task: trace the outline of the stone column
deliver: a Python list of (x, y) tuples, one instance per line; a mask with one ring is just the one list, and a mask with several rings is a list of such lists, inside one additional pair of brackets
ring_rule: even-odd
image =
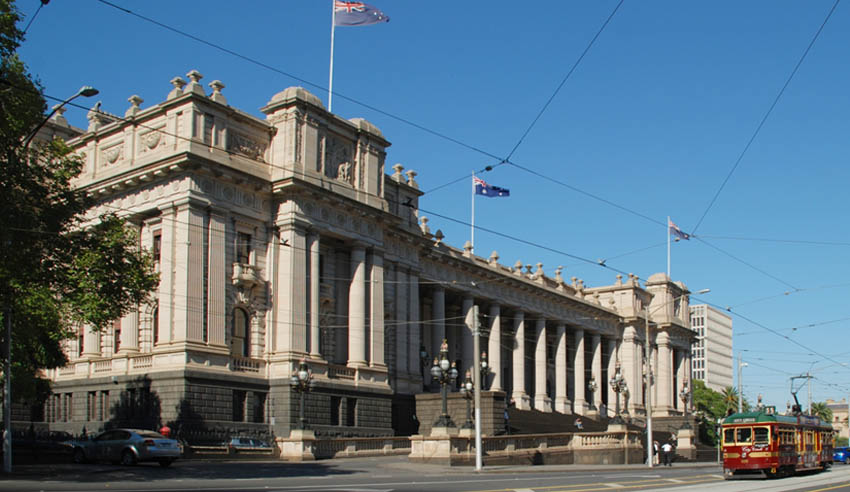
[[(226, 300), (227, 294), (226, 286), (231, 283), (232, 277), (227, 279), (227, 272), (232, 272), (232, 265), (228, 265), (226, 261), (228, 244), (233, 244), (226, 239), (234, 237), (232, 233), (228, 235), (227, 228), (226, 211), (219, 209), (211, 209), (209, 219), (209, 260), (207, 284), (208, 294), (208, 313), (206, 313), (208, 326), (208, 344), (221, 347), (225, 346), (227, 341), (227, 324), (225, 320), (229, 319)], [(262, 354), (251, 352), (256, 358)]]
[(574, 413), (585, 416), (587, 403), (586, 399), (585, 364), (584, 331), (580, 328), (576, 328), (574, 333), (575, 339), (574, 376), (574, 387), (575, 391), (574, 406)]
[(309, 250), (309, 316), (309, 353), (311, 358), (317, 359), (321, 357), (321, 349), (319, 344), (320, 338), (320, 245), (320, 237), (318, 233), (312, 232), (307, 237), (307, 242)]
[[(208, 259), (204, 247), (205, 243), (204, 238), (208, 228), (205, 211), (200, 204), (190, 198), (177, 205), (174, 244), (175, 255), (174, 260), (177, 266), (174, 271), (174, 290), (166, 301), (174, 305), (172, 313), (172, 342), (205, 342), (205, 307), (203, 302), (206, 286), (203, 281), (204, 262)], [(160, 342), (164, 341), (160, 336)]]
[(555, 411), (567, 414), (571, 413), (570, 402), (568, 397), (567, 366), (567, 343), (566, 326), (563, 322), (559, 322), (556, 327), (555, 375)]
[(491, 375), (490, 374), (491, 383), (489, 389), (495, 391), (499, 391), (503, 390), (502, 382), (501, 341), (501, 329), (500, 304), (491, 304), (489, 309), (490, 331), (488, 342), (488, 365)]
[(160, 208), (162, 221), (161, 228), (161, 240), (160, 279), (157, 302), (158, 310), (158, 326), (153, 328), (158, 332), (152, 334), (151, 339), (152, 344), (157, 346), (169, 343), (172, 338), (172, 328), (173, 314), (176, 308), (172, 296), (175, 286), (175, 279), (174, 274), (176, 267), (176, 262), (174, 254), (175, 247), (176, 207), (170, 204)]
[(513, 391), (511, 397), (515, 404), (517, 409), (526, 410), (530, 410), (530, 403), (529, 398), (525, 390), (525, 328), (524, 313), (518, 310), (514, 317), (514, 343), (512, 360), (513, 376)]
[(275, 352), (289, 354), (294, 358), (300, 358), (308, 352), (307, 337), (307, 257), (306, 232), (300, 225), (278, 221), (280, 242), (287, 245), (279, 248), (275, 283), (271, 290), (274, 294), (272, 306), (275, 311), (275, 323), (270, 327)]
[(139, 312), (137, 308), (126, 315), (121, 320), (121, 329), (119, 341), (119, 353), (134, 353), (139, 351)]
[(92, 330), (91, 326), (83, 326), (83, 348), (82, 357), (86, 358), (101, 357), (101, 335), (100, 331)]
[(473, 351), (473, 332), (475, 328), (474, 309), (473, 311), (474, 301), (474, 297), (468, 296), (463, 298), (462, 305), (462, 314), (464, 321), (462, 340), (462, 366), (458, 368), (459, 373), (458, 376), (462, 381), (465, 377), (466, 371), (472, 369), (474, 356)]
[(446, 337), (445, 324), (446, 315), (445, 306), (445, 290), (442, 286), (438, 286), (433, 289), (432, 298), (432, 336), (430, 352), (432, 359), (438, 357), (441, 344)]
[[(607, 393), (607, 406), (608, 410), (607, 414), (611, 416), (615, 415), (616, 410), (616, 395), (609, 382), (612, 377), (616, 374), (616, 364), (618, 360), (617, 346), (617, 342), (616, 338), (607, 339), (609, 358), (607, 366), (608, 381), (601, 381), (601, 386), (605, 386)], [(622, 398), (621, 400), (621, 406), (623, 403)], [(621, 407), (619, 411), (623, 411)], [(631, 393), (631, 388), (629, 390)]]
[(372, 257), (370, 277), (370, 286), (371, 290), (369, 298), (371, 303), (370, 330), (369, 340), (371, 345), (369, 354), (370, 366), (380, 368), (386, 368), (385, 356), (384, 323), (385, 318), (384, 297), (384, 279), (383, 256), (377, 252), (373, 252)]
[(622, 344), (619, 353), (621, 365), (621, 369), (630, 393), (629, 404), (629, 411), (633, 412), (635, 404), (641, 404), (642, 400), (642, 368), (641, 359), (640, 340), (637, 335), (637, 331), (634, 326), (629, 325), (624, 328)]
[(534, 399), (534, 408), (539, 411), (544, 412), (552, 412), (551, 401), (546, 392), (546, 377), (547, 371), (546, 348), (546, 322), (541, 316), (536, 323), (535, 357), (534, 355), (535, 378)]
[(602, 355), (601, 336), (597, 333), (593, 333), (591, 337), (591, 344), (592, 358), (591, 365), (593, 378), (597, 384), (597, 388), (593, 395), (593, 404), (598, 411), (602, 402), (602, 392), (605, 391), (606, 383), (602, 376)]
[(657, 397), (652, 406), (660, 411), (670, 411), (672, 408), (672, 399), (674, 392), (672, 387), (673, 383), (672, 364), (672, 354), (669, 336), (666, 332), (662, 332), (657, 335), (658, 353), (656, 385)]
[(421, 329), (420, 324), (419, 278), (415, 273), (411, 271), (408, 277), (408, 316), (409, 320), (408, 329), (408, 372), (414, 380), (421, 380), (421, 369), (420, 348), (422, 344), (422, 340), (420, 334)]
[(398, 264), (396, 267), (395, 288), (395, 305), (396, 309), (395, 318), (396, 348), (396, 377), (400, 380), (408, 377), (408, 366), (409, 342), (408, 337), (410, 330), (410, 326), (408, 320), (408, 296), (409, 288), (408, 277), (402, 265)]
[(685, 378), (687, 373), (685, 366), (685, 351), (677, 347), (675, 350), (675, 359), (677, 367), (676, 370), (676, 386), (674, 389), (674, 397), (676, 401), (675, 409), (676, 408), (682, 411), (684, 410), (684, 405), (679, 394), (684, 387)]
[(351, 269), (352, 273), (349, 294), (348, 327), (349, 331), (348, 337), (349, 349), (348, 366), (355, 367), (366, 365), (365, 328), (365, 313), (366, 295), (365, 289), (366, 273), (365, 248), (358, 244), (351, 249)]

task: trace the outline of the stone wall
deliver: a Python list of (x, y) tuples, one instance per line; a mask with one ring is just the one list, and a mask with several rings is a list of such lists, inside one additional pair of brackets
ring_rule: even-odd
[[(505, 426), (504, 415), (506, 394), (500, 391), (484, 391), (481, 396), (481, 415), (482, 435), (495, 435), (504, 433)], [(416, 394), (416, 413), (420, 422), (419, 435), (429, 435), (433, 424), (441, 412), (441, 395), (437, 393)], [(458, 392), (448, 393), (447, 405), (449, 414), (458, 428), (462, 426), (466, 420), (467, 400)]]

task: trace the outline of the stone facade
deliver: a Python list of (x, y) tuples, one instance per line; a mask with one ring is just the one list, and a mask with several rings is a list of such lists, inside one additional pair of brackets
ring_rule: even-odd
[[(444, 338), (461, 375), (472, 365), (474, 327), (482, 326), (481, 348), (488, 353), (491, 370), (486, 389), (506, 395), (519, 408), (586, 415), (613, 408), (614, 395), (607, 382), (619, 360), (632, 395), (626, 403), (633, 416), (644, 413), (647, 364), (655, 376), (653, 407), (658, 416), (682, 414), (676, 391), (689, 376), (692, 333), (689, 328), (687, 287), (658, 273), (644, 283), (634, 275), (604, 287), (589, 287), (579, 278), (566, 279), (560, 266), (547, 276), (541, 263), (504, 265), (495, 251), (485, 258), (447, 244), (441, 231), (432, 232), (417, 208), (420, 196), (415, 172), (396, 164), (388, 174), (384, 168), (389, 144), (378, 128), (362, 118), (347, 120), (326, 111), (319, 99), (302, 88), (290, 88), (272, 96), (259, 119), (228, 105), (219, 80), (206, 92), (194, 70), (187, 81), (176, 77), (164, 101), (143, 110), (135, 96), (123, 119), (94, 110), (89, 113), (89, 128), (68, 141), (85, 159), (85, 171), (75, 184), (98, 199), (88, 219), (113, 211), (125, 216), (139, 233), (140, 246), (153, 252), (161, 278), (159, 290), (149, 301), (100, 334), (80, 326), (78, 338), (65, 344), (70, 364), (49, 373), (54, 392), (44, 413), (51, 427), (76, 432), (118, 424), (153, 426), (167, 423), (180, 432), (199, 436), (210, 430), (288, 436), (298, 420), (300, 396), (289, 383), (304, 359), (312, 372), (312, 390), (306, 394), (305, 416), (317, 436), (410, 434), (415, 430), (415, 394), (436, 392), (428, 369)], [(648, 331), (651, 348), (647, 358), (643, 344)], [(598, 383), (595, 393), (587, 389), (590, 379)]]

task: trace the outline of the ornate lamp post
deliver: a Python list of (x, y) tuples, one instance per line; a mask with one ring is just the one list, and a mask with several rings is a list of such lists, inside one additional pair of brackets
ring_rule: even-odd
[(486, 390), (489, 386), (487, 383), (487, 377), (489, 373), (489, 368), (487, 356), (487, 351), (482, 351), (480, 359), (480, 369), (481, 373), (480, 384), (482, 390)]
[(621, 368), (619, 360), (616, 360), (615, 373), (610, 379), (609, 383), (616, 396), (615, 416), (610, 423), (621, 425), (625, 423), (620, 414), (620, 394), (628, 391), (626, 382), (621, 372)]
[(592, 375), (587, 384), (587, 388), (590, 393), (590, 399), (588, 403), (588, 407), (592, 410), (596, 408), (594, 404), (595, 399), (594, 398), (595, 392), (598, 387), (597, 383), (594, 377)]
[(444, 340), (440, 348), (439, 358), (435, 358), (431, 371), (432, 378), (441, 385), (442, 412), (434, 424), (434, 427), (456, 427), (448, 414), (447, 403), (448, 386), (457, 379), (458, 373), (454, 363), (449, 360), (448, 355), (448, 347), (447, 340)]
[(688, 420), (688, 408), (691, 396), (689, 384), (687, 379), (685, 379), (682, 389), (680, 392), (679, 397), (683, 403), (684, 423), (681, 429), (690, 429), (691, 426)]
[(461, 386), (460, 391), (466, 402), (466, 420), (461, 429), (474, 429), (474, 424), (472, 419), (471, 406), (471, 401), (474, 397), (474, 392), (475, 390), (471, 372), (467, 371), (465, 376), (465, 380)]
[(291, 377), (290, 383), (293, 391), (300, 393), (299, 418), (298, 423), (296, 428), (300, 430), (306, 429), (307, 425), (305, 415), (305, 399), (306, 393), (312, 389), (313, 383), (312, 374), (305, 359), (301, 359), (298, 369)]

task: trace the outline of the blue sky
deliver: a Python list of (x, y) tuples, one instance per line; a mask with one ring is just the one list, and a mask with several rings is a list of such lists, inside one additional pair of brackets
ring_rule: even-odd
[[(668, 214), (683, 229), (702, 238), (673, 244), (672, 274), (694, 291), (711, 288), (700, 300), (729, 307), (757, 324), (735, 315), (735, 352), (743, 352), (745, 396), (785, 408), (790, 376), (812, 369), (814, 400), (845, 398), (850, 391), (850, 367), (835, 364), (850, 362), (846, 331), (850, 320), (848, 262), (850, 239), (846, 222), (850, 120), (850, 67), (846, 62), (850, 7), (839, 5), (711, 209), (706, 209), (834, 4), (833, 0), (688, 2), (651, 0), (624, 2), (510, 160), (549, 180), (507, 163), (480, 177), (511, 190), (511, 198), (477, 199), (476, 225), (590, 260), (606, 259), (609, 266), (645, 278), (666, 269), (665, 221)], [(346, 118), (362, 117), (377, 125), (391, 142), (386, 162), (417, 170), (420, 187), (427, 192), (499, 161), (508, 155), (616, 6), (618, 1), (432, 2), (373, 0), (392, 22), (366, 27), (340, 27), (336, 31), (333, 111)], [(99, 88), (104, 110), (123, 115), (130, 95), (139, 94), (148, 106), (163, 101), (170, 88), (169, 79), (197, 68), (205, 77), (202, 84), (221, 79), (230, 105), (255, 115), (275, 92), (300, 84), (327, 102), (331, 2), (322, 0), (180, 2), (111, 0), (116, 5), (273, 67), (276, 72), (210, 47), (95, 0), (52, 1), (36, 17), (19, 52), (51, 97), (66, 98), (85, 83)], [(593, 286), (613, 283), (617, 272), (480, 231), (476, 233), (476, 253), (485, 256), (497, 249), (504, 264), (542, 262), (549, 276), (558, 265)], [(442, 229), (450, 244), (460, 247), (469, 237), (469, 228), (432, 214), (470, 221), (469, 179), (426, 194), (420, 204), (433, 229)], [(39, 0), (17, 0), (26, 24), (39, 7)], [(85, 126), (85, 110), (70, 108), (66, 116), (76, 126)], [(764, 327), (779, 331), (789, 339), (770, 334)]]

